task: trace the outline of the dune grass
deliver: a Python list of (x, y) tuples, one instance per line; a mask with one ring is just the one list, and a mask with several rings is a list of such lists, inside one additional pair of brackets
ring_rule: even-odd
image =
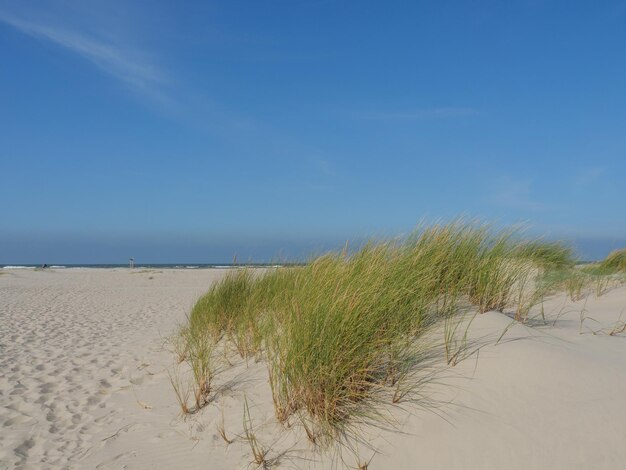
[(204, 330), (217, 341), (225, 335), (232, 340), (235, 336), (239, 325), (243, 322), (246, 311), (246, 305), (251, 287), (251, 274), (246, 268), (228, 273), (226, 277), (218, 283), (214, 284), (208, 292), (198, 300), (192, 310), (189, 321), (190, 330)]
[(599, 268), (607, 272), (626, 272), (626, 248), (618, 250), (612, 252), (600, 263)]
[(401, 339), (418, 334), (424, 315), (423, 304), (418, 297), (402, 296), (401, 292), (409, 288), (393, 269), (392, 254), (387, 246), (365, 248), (349, 259), (339, 255), (329, 255), (313, 261), (310, 265), (296, 273), (297, 288), (292, 293), (289, 304), (283, 305), (278, 320), (267, 339), (271, 381), (273, 385), (277, 415), (283, 419), (296, 411), (305, 410), (319, 428), (309, 433), (313, 440), (332, 435), (334, 430), (340, 430), (348, 417), (365, 419), (371, 407), (358, 406), (371, 400), (401, 367), (404, 354)]
[(174, 371), (168, 371), (169, 378), (181, 411), (181, 415), (185, 416), (191, 413), (191, 410), (189, 406), (189, 401), (190, 391), (189, 384), (185, 380), (181, 378), (179, 367), (176, 367)]
[(526, 311), (537, 298), (538, 276), (547, 270), (568, 269), (574, 264), (571, 249), (559, 243), (524, 239), (513, 229), (495, 230), (485, 224), (457, 221), (449, 224), (424, 226), (402, 241), (369, 243), (354, 253), (331, 253), (314, 259), (302, 266), (269, 270), (261, 274), (242, 269), (230, 272), (197, 301), (184, 330), (187, 340), (186, 355), (194, 373), (197, 408), (205, 401), (213, 376), (213, 349), (220, 340), (232, 344), (242, 357), (262, 359), (267, 363), (276, 417), (283, 424), (294, 418), (302, 423), (311, 441), (322, 445), (351, 430), (354, 424), (381, 420), (380, 407), (397, 401), (411, 390), (412, 371), (420, 366), (420, 349), (425, 331), (440, 321), (445, 322), (447, 360), (453, 366), (459, 359), (464, 337), (457, 339), (456, 315), (470, 304), (480, 313), (517, 306), (519, 312)]
[(562, 270), (575, 267), (575, 258), (573, 250), (570, 246), (557, 241), (531, 240), (522, 243), (516, 247), (516, 255), (520, 258), (530, 260), (540, 267), (553, 270)]
[(550, 269), (545, 270), (537, 280), (537, 286), (536, 291), (542, 296), (561, 291), (564, 291), (572, 301), (579, 301), (591, 293), (598, 297), (602, 296), (614, 287), (621, 285), (626, 281), (626, 271), (622, 272), (615, 268), (604, 265), (604, 261), (580, 266)]
[(244, 438), (250, 447), (253, 458), (252, 463), (256, 465), (257, 468), (269, 468), (269, 463), (267, 459), (268, 450), (264, 446), (260, 444), (254, 432), (252, 420), (250, 414), (247, 398), (244, 398), (243, 428), (244, 432)]

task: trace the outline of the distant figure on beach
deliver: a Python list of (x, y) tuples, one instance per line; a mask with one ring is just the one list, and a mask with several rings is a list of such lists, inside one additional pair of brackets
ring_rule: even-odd
[(43, 269), (45, 269), (49, 267), (47, 264), (44, 264), (40, 267)]

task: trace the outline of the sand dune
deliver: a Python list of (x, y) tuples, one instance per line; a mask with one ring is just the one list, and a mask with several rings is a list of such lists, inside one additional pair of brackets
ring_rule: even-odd
[[(123, 269), (71, 269), (41, 271), (8, 269), (0, 278), (0, 468), (74, 468), (131, 469), (208, 468), (215, 469), (252, 468), (249, 444), (237, 436), (242, 434), (243, 396), (249, 401), (255, 434), (279, 468), (331, 468), (337, 461), (336, 455), (314, 453), (298, 427), (283, 431), (275, 422), (265, 366), (261, 363), (246, 363), (225, 352), (233, 365), (219, 372), (213, 403), (183, 421), (180, 417), (167, 370), (174, 368), (174, 356), (164, 346), (164, 339), (184, 317), (198, 297), (225, 270), (196, 270), (130, 271)], [(361, 444), (357, 450), (362, 461), (372, 459), (369, 468), (424, 469), (622, 469), (626, 460), (626, 335), (608, 335), (618, 319), (626, 320), (626, 288), (618, 288), (597, 299), (591, 293), (586, 300), (571, 303), (562, 294), (546, 301), (545, 312), (550, 324), (537, 321), (535, 327), (512, 325), (509, 316), (494, 312), (478, 315), (471, 326), (470, 347), (481, 349), (452, 369), (442, 359), (437, 366), (438, 378), (423, 391), (435, 402), (421, 406), (389, 407), (389, 413), (398, 419), (397, 430), (363, 429), (363, 435), (370, 445)], [(345, 464), (355, 466), (357, 458), (344, 450)], [(227, 444), (217, 432), (221, 425), (233, 443)], [(496, 342), (506, 328), (510, 327), (496, 346)]]

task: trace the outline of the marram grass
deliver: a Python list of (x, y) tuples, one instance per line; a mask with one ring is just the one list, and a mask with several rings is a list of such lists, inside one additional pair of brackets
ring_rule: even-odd
[(600, 268), (608, 272), (626, 272), (626, 247), (625, 249), (616, 250), (610, 253), (600, 264)]
[[(462, 304), (472, 303), (480, 313), (528, 303), (537, 297), (534, 288), (538, 274), (548, 269), (573, 266), (572, 250), (559, 243), (522, 239), (515, 230), (494, 230), (484, 224), (459, 222), (423, 227), (402, 242), (369, 243), (353, 254), (331, 253), (312, 260), (304, 266), (275, 269), (259, 275), (244, 269), (233, 271), (212, 287), (193, 307), (186, 330), (189, 340), (187, 355), (196, 359), (196, 390), (208, 391), (214, 368), (209, 364), (212, 350), (204, 341), (227, 340), (245, 358), (253, 356), (266, 360), (277, 420), (284, 423), (294, 418), (301, 420), (311, 441), (322, 443), (338, 437), (355, 423), (380, 420), (380, 405), (397, 400), (399, 390), (410, 390), (411, 370), (419, 366), (419, 351), (427, 327), (440, 320), (452, 323)], [(448, 361), (456, 363), (456, 356), (450, 356)]]

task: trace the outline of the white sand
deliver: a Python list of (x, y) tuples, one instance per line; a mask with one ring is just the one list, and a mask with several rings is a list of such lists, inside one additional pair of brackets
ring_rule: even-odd
[[(243, 395), (247, 397), (259, 443), (271, 448), (268, 458), (278, 458), (279, 468), (332, 468), (333, 455), (315, 455), (297, 426), (285, 432), (275, 423), (265, 365), (238, 361), (218, 374), (215, 401), (185, 421), (177, 417), (179, 412), (166, 369), (172, 367), (173, 355), (163, 348), (163, 338), (171, 332), (210, 283), (225, 273), (221, 270), (166, 270), (155, 272), (101, 269), (38, 270), (5, 270), (0, 277), (0, 468), (207, 469), (253, 468), (248, 444), (235, 436), (242, 433)], [(546, 314), (551, 320), (560, 314), (555, 326), (531, 328), (519, 325), (510, 328), (498, 345), (493, 344), (510, 322), (507, 316), (492, 312), (477, 317), (471, 327), (470, 344), (481, 347), (480, 353), (447, 370), (439, 360), (439, 379), (424, 390), (441, 402), (437, 408), (406, 405), (404, 411), (392, 406), (388, 409), (402, 421), (398, 431), (362, 430), (378, 450), (377, 455), (361, 444), (358, 451), (364, 461), (373, 456), (369, 469), (626, 469), (626, 334), (611, 337), (607, 333), (626, 307), (626, 288), (618, 288), (601, 297), (572, 303), (559, 296), (545, 302)], [(236, 441), (227, 446), (217, 432), (223, 413), (226, 433)], [(355, 466), (355, 457), (344, 451), (345, 464)], [(580, 335), (580, 312), (585, 308), (587, 317)]]

